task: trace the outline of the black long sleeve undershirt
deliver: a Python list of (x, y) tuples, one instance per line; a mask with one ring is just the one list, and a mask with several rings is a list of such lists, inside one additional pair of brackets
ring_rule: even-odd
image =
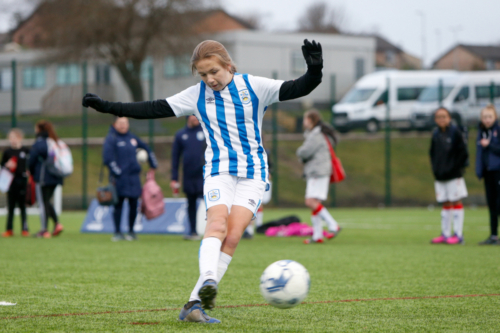
[[(127, 103), (103, 101), (103, 105), (100, 111), (106, 113), (112, 114), (121, 117), (128, 117), (138, 119), (151, 119), (173, 117), (175, 116), (174, 111), (165, 99), (141, 102)], [(307, 95), (311, 92), (321, 83), (322, 77), (322, 66), (310, 66), (305, 74), (299, 78), (295, 80), (286, 81), (281, 85), (279, 93), (279, 100), (284, 101), (299, 98)]]

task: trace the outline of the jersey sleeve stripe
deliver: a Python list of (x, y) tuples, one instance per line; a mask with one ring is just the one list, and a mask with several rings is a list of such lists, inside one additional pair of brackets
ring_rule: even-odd
[(242, 147), (243, 151), (247, 158), (247, 178), (253, 179), (255, 171), (253, 158), (251, 154), (251, 150), (247, 132), (245, 124), (245, 118), (244, 109), (238, 94), (237, 88), (233, 80), (228, 86), (229, 90), (235, 109), (237, 125), (239, 137)]
[(228, 148), (229, 162), (229, 174), (237, 176), (238, 174), (238, 167), (237, 154), (234, 150), (232, 146), (227, 125), (225, 113), (224, 101), (219, 91), (214, 91), (215, 100), (217, 117), (217, 122), (218, 122), (224, 144), (224, 146)]
[(261, 172), (262, 180), (266, 183), (266, 165), (263, 154), (264, 154), (264, 150), (262, 146), (260, 133), (259, 128), (258, 109), (259, 111), (259, 100), (252, 87), (249, 81), (248, 74), (243, 74), (244, 81), (249, 91), (251, 97), (251, 101), (253, 109), (253, 118), (255, 134), (255, 138), (259, 146), (258, 149), (258, 154), (261, 164)]
[[(213, 169), (210, 172), (211, 175), (214, 176), (219, 174), (220, 150), (215, 139), (214, 132), (210, 125), (210, 121), (207, 116), (206, 109), (205, 100), (205, 96), (206, 86), (204, 82), (201, 82), (200, 92), (197, 104), (198, 110), (208, 132), (212, 150), (213, 152), (213, 156), (211, 164)], [(204, 175), (205, 173), (205, 166), (204, 168)]]

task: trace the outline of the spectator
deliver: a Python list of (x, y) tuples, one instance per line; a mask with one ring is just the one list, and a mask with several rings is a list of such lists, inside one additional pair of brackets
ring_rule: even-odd
[(206, 147), (205, 139), (202, 128), (199, 121), (195, 116), (191, 115), (187, 119), (186, 127), (176, 133), (172, 153), (172, 179), (170, 185), (174, 194), (177, 192), (181, 185), (179, 181), (179, 164), (182, 156), (183, 186), (183, 190), (186, 195), (188, 202), (188, 214), (190, 225), (190, 232), (184, 238), (188, 240), (199, 240), (202, 238), (197, 234), (196, 227), (196, 207), (197, 199), (203, 197), (203, 167), (205, 163), (204, 154)]
[[(150, 167), (156, 169), (157, 163), (155, 155), (145, 143), (136, 136), (129, 132), (129, 122), (127, 117), (116, 117), (105, 139), (103, 150), (103, 162), (109, 169), (110, 177), (110, 181), (115, 184), (118, 197), (118, 201), (115, 205), (113, 215), (115, 231), (112, 241), (120, 241), (125, 239), (131, 241), (136, 240), (137, 237), (134, 231), (134, 226), (137, 214), (138, 199), (142, 193), (142, 188), (140, 178), (141, 167), (138, 162), (136, 156), (136, 149), (141, 148), (147, 151)], [(124, 199), (128, 199), (129, 207), (129, 216), (128, 220), (129, 230), (128, 234), (124, 236), (121, 231), (120, 226)]]
[(22, 231), (22, 236), (25, 237), (29, 236), (26, 212), (26, 199), (27, 177), (27, 158), (29, 153), (29, 149), (22, 146), (23, 133), (20, 129), (15, 128), (10, 130), (8, 137), (10, 143), (10, 147), (3, 154), (0, 164), (0, 166), (8, 169), (15, 175), (10, 186), (7, 196), (8, 212), (6, 230), (2, 235), (2, 237), (13, 237), (13, 227), (14, 211), (16, 204), (19, 207), (21, 215)]
[(479, 179), (484, 178), (485, 191), (489, 210), (490, 222), (490, 237), (478, 244), (483, 245), (500, 245), (498, 237), (498, 216), (500, 212), (499, 206), (500, 194), (500, 128), (496, 111), (494, 105), (489, 105), (481, 111), (480, 121), (477, 142), (476, 167), (476, 173)]
[(305, 198), (305, 205), (311, 209), (311, 222), (314, 230), (312, 238), (304, 241), (305, 244), (316, 243), (323, 243), (323, 228), (321, 219), (325, 221), (330, 232), (326, 235), (328, 239), (335, 237), (341, 230), (336, 221), (321, 203), (327, 199), (332, 169), (332, 161), (330, 153), (330, 145), (334, 146), (337, 140), (333, 128), (322, 122), (321, 117), (318, 111), (313, 109), (305, 113), (303, 123), (305, 130), (305, 141), (297, 150), (297, 155), (304, 164), (304, 172), (307, 182)]
[[(53, 195), (55, 190), (58, 185), (63, 185), (63, 178), (49, 172), (45, 167), (45, 162), (48, 156), (48, 145), (47, 140), (52, 139), (57, 143), (59, 139), (52, 124), (49, 121), (41, 120), (35, 124), (35, 131), (36, 139), (30, 151), (29, 164), (29, 170), (32, 175), (36, 185), (36, 195), (40, 214), (41, 230), (35, 236), (39, 238), (49, 238), (52, 236), (57, 236), (64, 230), (63, 226), (59, 222), (58, 217), (53, 206), (50, 201)], [(54, 229), (52, 235), (48, 232), (48, 222), (49, 216), (54, 222)]]
[[(461, 200), (468, 196), (466, 185), (463, 176), (468, 158), (468, 152), (462, 132), (459, 128), (451, 123), (451, 116), (449, 111), (444, 108), (439, 108), (435, 113), (435, 121), (438, 126), (433, 133), (430, 151), (430, 156), (435, 182), (436, 201), (442, 204), (441, 220), (442, 232), (440, 236), (432, 239), (431, 243), (434, 244), (444, 243), (449, 244), (463, 244), (463, 230), (464, 214), (463, 205)], [(452, 237), (452, 219), (454, 232)]]

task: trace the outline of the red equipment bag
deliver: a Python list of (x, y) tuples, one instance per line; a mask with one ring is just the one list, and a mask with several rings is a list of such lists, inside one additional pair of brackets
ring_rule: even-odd
[(141, 199), (141, 213), (149, 220), (158, 217), (164, 213), (164, 208), (163, 195), (161, 189), (155, 180), (155, 174), (154, 170), (150, 170), (147, 174), (146, 182), (143, 187), (142, 195)]
[(36, 194), (35, 183), (33, 179), (32, 175), (29, 175), (27, 184), (26, 195), (26, 204), (29, 206), (33, 206), (36, 202)]
[(330, 183), (338, 183), (344, 180), (346, 176), (345, 171), (340, 160), (336, 155), (331, 143), (327, 136), (325, 136), (325, 140), (326, 140), (330, 151), (332, 167), (332, 171), (330, 179)]

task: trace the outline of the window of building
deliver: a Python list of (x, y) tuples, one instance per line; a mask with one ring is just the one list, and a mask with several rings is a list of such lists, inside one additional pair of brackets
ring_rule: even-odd
[(11, 90), (12, 86), (12, 72), (10, 68), (0, 68), (0, 91), (7, 91)]
[(397, 97), (398, 101), (406, 101), (415, 100), (417, 99), (424, 88), (422, 87), (407, 87), (403, 88), (398, 88), (397, 93)]
[(306, 71), (306, 63), (304, 59), (303, 55), (301, 51), (293, 51), (292, 53), (291, 66), (291, 70), (293, 74), (297, 75), (301, 75), (305, 73)]
[(35, 66), (33, 67), (25, 67), (23, 70), (23, 87), (26, 89), (39, 89), (45, 87), (45, 68), (40, 66)]
[(67, 85), (75, 85), (80, 83), (80, 68), (78, 64), (66, 64), (62, 65), (57, 66), (57, 78), (56, 80), (58, 85), (64, 86)]
[(100, 84), (109, 85), (111, 80), (110, 77), (110, 73), (111, 69), (109, 65), (107, 64), (96, 64), (95, 67), (95, 83), (99, 85)]
[(365, 74), (365, 62), (363, 58), (359, 58), (355, 59), (355, 79), (357, 80), (364, 76)]
[(141, 64), (141, 79), (144, 80), (149, 80), (150, 76), (150, 67), (153, 66), (153, 59), (150, 57), (146, 57)]
[(487, 59), (485, 62), (486, 71), (487, 70), (495, 70), (496, 68), (495, 69), (496, 65), (495, 67), (495, 61), (491, 59)]
[(388, 64), (394, 64), (396, 59), (396, 56), (394, 51), (392, 50), (388, 50), (385, 52), (386, 62)]
[(191, 72), (190, 55), (180, 55), (178, 56), (166, 56), (164, 63), (164, 76), (167, 78), (177, 77), (190, 76)]

